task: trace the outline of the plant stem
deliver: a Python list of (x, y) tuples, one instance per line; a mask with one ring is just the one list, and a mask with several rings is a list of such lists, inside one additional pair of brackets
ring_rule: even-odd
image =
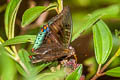
[(102, 73), (111, 63), (117, 56), (115, 54), (103, 67), (100, 71), (99, 67), (98, 70), (96, 74), (95, 75), (91, 80), (95, 80), (99, 77), (104, 75), (106, 73)]
[(117, 56), (114, 55), (103, 67), (100, 71), (101, 74), (111, 63)]
[(91, 80), (96, 80), (100, 75), (101, 64), (99, 64), (98, 69), (95, 75)]
[(59, 14), (63, 9), (63, 0), (57, 0), (58, 4)]
[(101, 64), (99, 64), (97, 72), (98, 75), (99, 73), (101, 68)]

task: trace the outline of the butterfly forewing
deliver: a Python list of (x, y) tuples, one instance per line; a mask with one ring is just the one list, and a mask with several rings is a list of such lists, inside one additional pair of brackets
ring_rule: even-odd
[(58, 15), (54, 17), (50, 20), (48, 22), (49, 28), (50, 28), (53, 35), (55, 36), (56, 40), (58, 40), (59, 44), (63, 45), (63, 46), (68, 48), (69, 45), (71, 40), (72, 28), (72, 20), (69, 9), (68, 7), (65, 7), (62, 12)]

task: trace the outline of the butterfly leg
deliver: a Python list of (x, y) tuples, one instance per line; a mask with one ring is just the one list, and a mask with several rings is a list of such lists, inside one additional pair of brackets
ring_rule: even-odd
[(77, 57), (75, 53), (73, 53), (74, 58), (75, 58), (77, 64)]
[[(73, 52), (64, 59), (66, 59), (72, 56), (74, 56), (74, 57), (76, 61), (77, 64), (77, 57), (75, 53), (76, 52)], [(64, 52), (65, 53), (69, 53), (70, 52), (69, 49), (65, 49)]]

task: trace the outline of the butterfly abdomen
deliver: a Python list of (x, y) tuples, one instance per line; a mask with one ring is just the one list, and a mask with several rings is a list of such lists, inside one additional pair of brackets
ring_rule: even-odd
[(43, 42), (43, 40), (44, 40), (46, 35), (47, 35), (48, 32), (49, 34), (49, 29), (48, 25), (44, 25), (40, 30), (40, 31), (37, 36), (34, 44), (32, 50), (33, 53), (34, 51), (35, 50), (40, 47)]

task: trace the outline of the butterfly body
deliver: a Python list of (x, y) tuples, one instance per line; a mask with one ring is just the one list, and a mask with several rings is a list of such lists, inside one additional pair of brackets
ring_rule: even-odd
[(32, 50), (33, 53), (34, 51), (35, 50), (40, 47), (43, 42), (43, 41), (45, 37), (49, 32), (49, 28), (48, 25), (44, 25), (40, 30), (40, 31), (37, 36), (34, 44)]

